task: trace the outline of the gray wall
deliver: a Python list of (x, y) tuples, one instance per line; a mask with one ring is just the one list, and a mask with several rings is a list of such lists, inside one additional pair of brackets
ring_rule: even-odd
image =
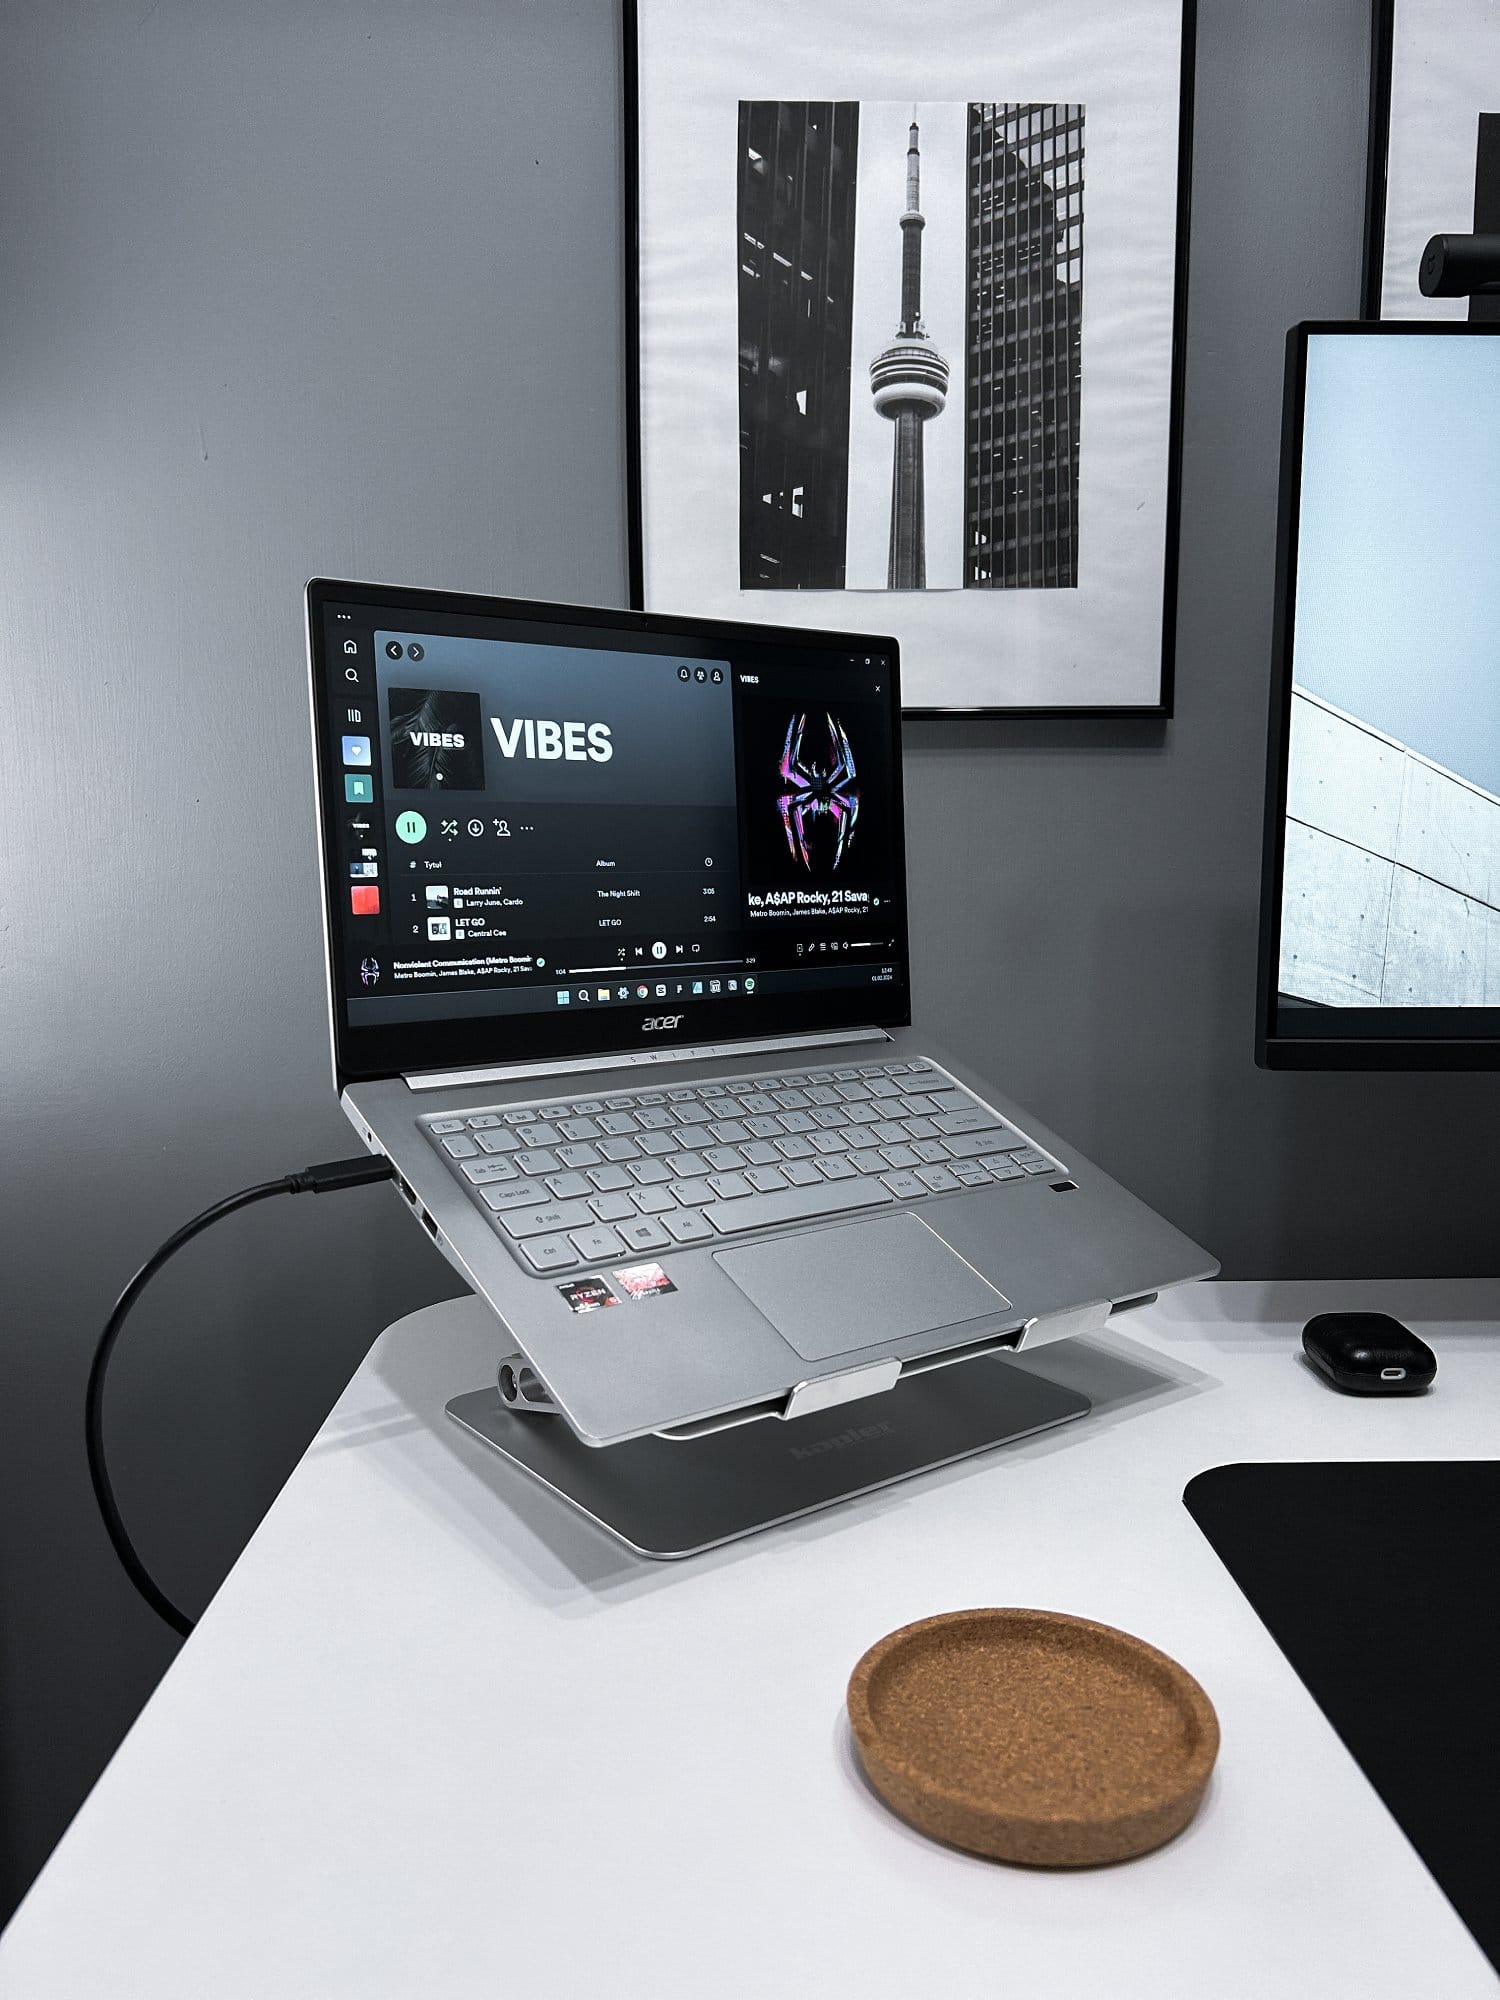
[[(86, 8), (10, 0), (0, 48), (0, 666), (6, 701), (0, 1012), (6, 1038), (0, 1457), (0, 1909), (25, 1886), (174, 1650), (117, 1570), (91, 1507), (81, 1443), (81, 1395), (92, 1338), (124, 1276), (179, 1221), (218, 1193), (352, 1148), (327, 1084), (298, 591), (315, 570), (608, 602), (624, 591), (617, 33), (613, 1), (103, 0)], [(1493, 1079), (1263, 1076), (1250, 1060), (1281, 337), (1293, 317), (1355, 309), (1363, 150), (1366, 0), (1203, 0), (1177, 712), (1174, 723), (921, 724), (910, 731), (911, 855), (922, 1014), (933, 1030), (1219, 1253), (1229, 1274), (1484, 1271), (1497, 1261), (1479, 1215), (1495, 1184)], [(108, 1422), (123, 1506), (169, 1591), (201, 1606), (380, 1325), (455, 1286), (385, 1190), (249, 1211), (185, 1253), (133, 1320), (113, 1382)]]

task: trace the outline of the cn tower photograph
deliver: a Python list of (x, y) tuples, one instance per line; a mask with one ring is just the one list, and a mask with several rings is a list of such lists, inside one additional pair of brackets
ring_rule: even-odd
[(631, 594), (643, 606), (894, 636), (909, 652), (912, 713), (1158, 713), (1170, 708), (1181, 469), (1193, 65), (1192, 0), (926, 0), (746, 0), (715, 10), (696, 0), (623, 0), (640, 25), (627, 151), (635, 169), (626, 221)]
[(741, 589), (923, 591), (1071, 588), (1078, 584), (1083, 230), (1083, 106), (1050, 104), (742, 101), (739, 108), (738, 254)]
[(861, 105), (861, 163), (857, 201), (849, 469), (850, 499), (847, 588), (902, 590), (960, 588), (962, 578), (965, 229), (964, 180), (966, 106), (867, 102)]

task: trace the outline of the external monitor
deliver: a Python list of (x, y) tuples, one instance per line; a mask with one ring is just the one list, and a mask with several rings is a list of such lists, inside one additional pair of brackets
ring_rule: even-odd
[(1301, 324), (1288, 334), (1262, 929), (1257, 1061), (1270, 1068), (1500, 1068), (1500, 323), (1358, 322)]

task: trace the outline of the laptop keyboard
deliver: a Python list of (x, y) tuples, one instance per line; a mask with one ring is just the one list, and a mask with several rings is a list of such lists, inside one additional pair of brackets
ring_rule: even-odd
[(682, 1246), (715, 1244), (766, 1228), (884, 1208), (1064, 1170), (981, 1101), (928, 1062), (916, 1060), (803, 1070), (432, 1117), (419, 1121), (524, 1271), (548, 1275)]

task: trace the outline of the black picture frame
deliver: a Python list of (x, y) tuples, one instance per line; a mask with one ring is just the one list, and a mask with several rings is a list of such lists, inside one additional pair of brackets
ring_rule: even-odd
[[(1480, 19), (1462, 10), (1471, 0), (1370, 0), (1369, 91), (1366, 191), (1360, 301), (1361, 317), (1488, 320), (1500, 316), (1500, 300), (1428, 299), (1416, 282), (1422, 249), (1433, 234), (1500, 231), (1500, 18), (1486, 5)], [(1474, 30), (1490, 31), (1488, 49), (1476, 45)]]
[[(1173, 716), (1174, 700), (1195, 79), (1196, 0), (1180, 0), (1181, 27), (1177, 85), (1178, 129), (1172, 236), (1172, 295), (1162, 547), (1161, 648), (1155, 699), (1140, 702), (1036, 703), (913, 702), (902, 713), (914, 719), (1011, 718), (1132, 719), (1158, 723)], [(641, 311), (641, 120), (639, 0), (622, 0), (623, 134), (627, 532), (629, 604), (636, 609), (667, 608), (647, 605), (643, 479)], [(880, 609), (868, 608), (850, 624), (892, 624)], [(775, 595), (764, 598), (766, 613), (774, 617)], [(737, 615), (751, 615), (747, 605)]]
[(1363, 318), (1378, 319), (1381, 315), (1394, 34), (1394, 0), (1371, 0), (1369, 108), (1365, 211), (1360, 313)]

